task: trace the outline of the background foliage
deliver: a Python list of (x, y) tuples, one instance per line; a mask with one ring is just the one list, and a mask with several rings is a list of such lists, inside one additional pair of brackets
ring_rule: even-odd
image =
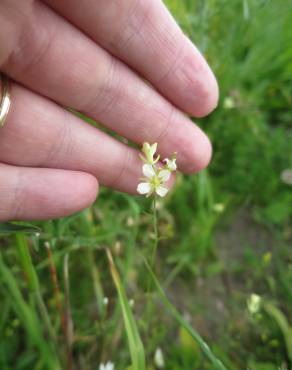
[[(218, 78), (221, 94), (220, 106), (212, 115), (198, 123), (209, 133), (214, 145), (214, 157), (209, 169), (193, 177), (178, 176), (176, 188), (167, 199), (159, 204), (159, 232), (162, 237), (157, 264), (158, 277), (168, 296), (184, 317), (208, 342), (212, 350), (225, 364), (228, 369), (272, 370), (291, 369), (292, 276), (291, 239), (292, 195), (291, 186), (281, 181), (281, 173), (292, 166), (291, 136), (292, 106), (292, 4), (290, 0), (167, 0), (167, 4), (185, 31), (206, 55)], [(148, 255), (153, 232), (149, 201), (103, 189), (97, 202), (91, 209), (64, 219), (38, 223), (40, 231), (16, 234), (2, 225), (0, 243), (0, 370), (41, 369), (58, 369), (61, 362), (64, 369), (98, 369), (100, 363), (111, 359), (117, 369), (126, 369), (130, 364), (129, 350), (116, 290), (112, 281), (104, 248), (111, 249), (130, 302), (134, 301), (133, 309), (146, 352), (148, 369), (155, 369), (153, 354), (159, 346), (164, 353), (165, 369), (212, 369), (212, 365), (202, 356), (198, 346), (184, 329), (174, 321), (156, 294), (147, 299), (147, 273), (140, 254)], [(248, 312), (246, 302), (252, 292), (262, 296), (263, 308), (254, 315)], [(145, 315), (145, 307), (150, 298), (151, 321)]]

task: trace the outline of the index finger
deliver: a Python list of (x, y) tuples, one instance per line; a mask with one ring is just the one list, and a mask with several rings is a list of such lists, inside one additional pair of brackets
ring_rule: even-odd
[(46, 0), (47, 3), (91, 37), (95, 41), (141, 74), (159, 91), (180, 109), (195, 116), (200, 117), (207, 115), (216, 107), (218, 99), (218, 86), (215, 78), (209, 66), (198, 50), (183, 33), (161, 0), (121, 0), (117, 1), (99, 0), (82, 1), (78, 0)]

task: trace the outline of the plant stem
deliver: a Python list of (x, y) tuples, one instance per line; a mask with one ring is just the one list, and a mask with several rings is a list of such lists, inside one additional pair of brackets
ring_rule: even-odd
[[(156, 269), (156, 257), (159, 238), (158, 237), (158, 222), (157, 211), (156, 196), (154, 196), (152, 205), (153, 213), (153, 225), (154, 239), (150, 256), (149, 261), (149, 263), (153, 271), (157, 270)], [(150, 339), (151, 333), (151, 319), (153, 311), (153, 308), (152, 299), (150, 299), (152, 281), (151, 276), (148, 276), (147, 286), (147, 290), (146, 319), (147, 326), (146, 333), (146, 337)]]
[(155, 270), (155, 263), (157, 251), (158, 243), (158, 237), (157, 212), (156, 196), (154, 196), (153, 203), (152, 208), (153, 206), (153, 225), (154, 237), (154, 241), (152, 249), (152, 253), (151, 260), (150, 259), (151, 264), (150, 264), (152, 269)]

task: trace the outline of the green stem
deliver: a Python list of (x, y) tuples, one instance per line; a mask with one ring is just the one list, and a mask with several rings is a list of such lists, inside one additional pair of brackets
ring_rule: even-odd
[(151, 263), (151, 267), (154, 271), (155, 269), (155, 263), (157, 251), (158, 243), (158, 234), (157, 215), (157, 209), (156, 200), (156, 196), (154, 196), (153, 203), (153, 223), (154, 237), (154, 241), (152, 249)]
[[(154, 240), (149, 260), (149, 263), (151, 267), (155, 272), (156, 268), (156, 257), (159, 238), (158, 237), (158, 224), (156, 197), (154, 195), (152, 207), (153, 211), (153, 224)], [(146, 337), (150, 338), (151, 334), (151, 319), (153, 312), (152, 298), (150, 300), (152, 280), (150, 275), (149, 277), (148, 275), (147, 287), (147, 291), (146, 318), (147, 327), (146, 332)]]

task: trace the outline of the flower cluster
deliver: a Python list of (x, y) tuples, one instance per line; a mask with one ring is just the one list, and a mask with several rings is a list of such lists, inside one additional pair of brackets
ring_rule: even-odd
[(108, 362), (105, 364), (101, 363), (99, 367), (99, 370), (114, 370), (114, 364), (112, 362)]
[(137, 189), (138, 193), (145, 195), (148, 197), (154, 194), (164, 197), (167, 193), (169, 189), (164, 185), (170, 178), (172, 172), (176, 171), (177, 167), (176, 162), (176, 158), (175, 153), (171, 159), (166, 158), (162, 161), (163, 165), (159, 165), (160, 156), (156, 155), (157, 147), (157, 142), (151, 145), (148, 143), (144, 143), (142, 149), (142, 153), (141, 158), (144, 162), (143, 169), (143, 173), (145, 177), (143, 178), (143, 182), (139, 183)]

